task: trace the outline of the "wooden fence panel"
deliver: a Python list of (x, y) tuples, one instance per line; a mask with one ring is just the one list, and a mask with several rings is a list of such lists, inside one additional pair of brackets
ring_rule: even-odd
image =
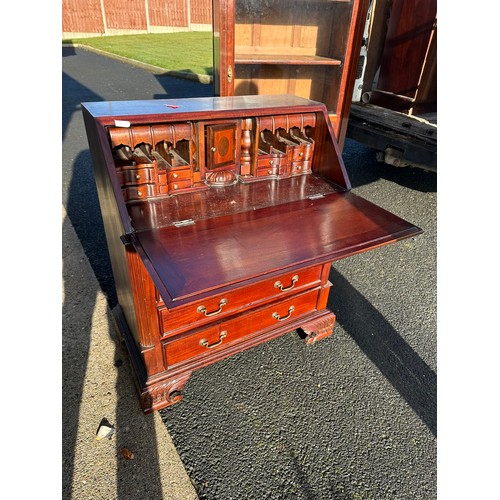
[(177, 28), (183, 27), (188, 28), (188, 13), (186, 7), (186, 0), (171, 0), (167, 1), (163, 0), (148, 0), (150, 26), (161, 26)]
[(191, 0), (190, 4), (191, 8), (191, 17), (190, 21), (194, 24), (211, 25), (212, 23), (212, 0)]
[(100, 0), (62, 0), (62, 29), (63, 33), (104, 33), (104, 26)]
[(146, 14), (144, 6), (144, 0), (103, 0), (105, 12), (107, 28), (115, 30), (141, 30), (145, 31), (147, 28), (147, 23)]
[(62, 0), (62, 28), (63, 36), (69, 37), (73, 34), (77, 36), (91, 36), (95, 34), (112, 35), (139, 32), (186, 31), (190, 30), (209, 29), (212, 23), (212, 0)]

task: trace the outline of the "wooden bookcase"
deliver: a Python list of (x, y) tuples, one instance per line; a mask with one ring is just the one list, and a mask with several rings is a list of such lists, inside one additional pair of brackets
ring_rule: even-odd
[(325, 104), (337, 138), (341, 146), (345, 137), (349, 112), (369, 0), (214, 0), (214, 93), (222, 96), (268, 94), (291, 94), (321, 102)]

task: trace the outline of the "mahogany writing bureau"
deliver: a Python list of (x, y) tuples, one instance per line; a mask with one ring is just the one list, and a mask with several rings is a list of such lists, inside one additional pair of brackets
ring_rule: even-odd
[(180, 401), (182, 389), (194, 370), (298, 328), (304, 333), (307, 344), (331, 335), (336, 316), (326, 308), (330, 284), (328, 279), (332, 261), (419, 234), (422, 230), (353, 193), (324, 104), (291, 95), (269, 95), (161, 100), (83, 103), (82, 107), (119, 304), (114, 311), (118, 328), (129, 352), (143, 412), (150, 412)]

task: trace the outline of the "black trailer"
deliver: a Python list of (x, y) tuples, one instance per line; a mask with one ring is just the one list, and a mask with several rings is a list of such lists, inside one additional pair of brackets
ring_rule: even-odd
[(377, 160), (399, 167), (412, 166), (437, 172), (437, 0), (371, 0), (368, 12), (346, 135), (375, 149)]

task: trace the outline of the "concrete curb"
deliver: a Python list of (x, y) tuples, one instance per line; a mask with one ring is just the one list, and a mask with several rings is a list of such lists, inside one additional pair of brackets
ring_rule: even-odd
[(165, 75), (199, 82), (205, 84), (210, 84), (214, 81), (212, 76), (180, 71), (170, 70), (138, 61), (133, 59), (128, 58), (86, 45), (82, 44), (69, 43), (65, 43), (62, 45), (75, 47), (102, 55), (123, 62), (130, 64), (130, 65), (144, 69), (156, 75)]
[[(62, 322), (63, 400), (63, 499), (102, 499), (121, 498), (134, 499), (155, 498), (167, 500), (194, 500), (198, 497), (168, 432), (158, 413), (144, 415), (139, 406), (127, 355), (116, 340), (111, 312), (75, 231), (63, 207), (62, 213), (63, 313)], [(102, 418), (106, 418), (116, 429), (110, 439), (96, 439), (96, 433)], [(125, 447), (134, 454), (134, 459), (127, 459), (122, 452)]]

